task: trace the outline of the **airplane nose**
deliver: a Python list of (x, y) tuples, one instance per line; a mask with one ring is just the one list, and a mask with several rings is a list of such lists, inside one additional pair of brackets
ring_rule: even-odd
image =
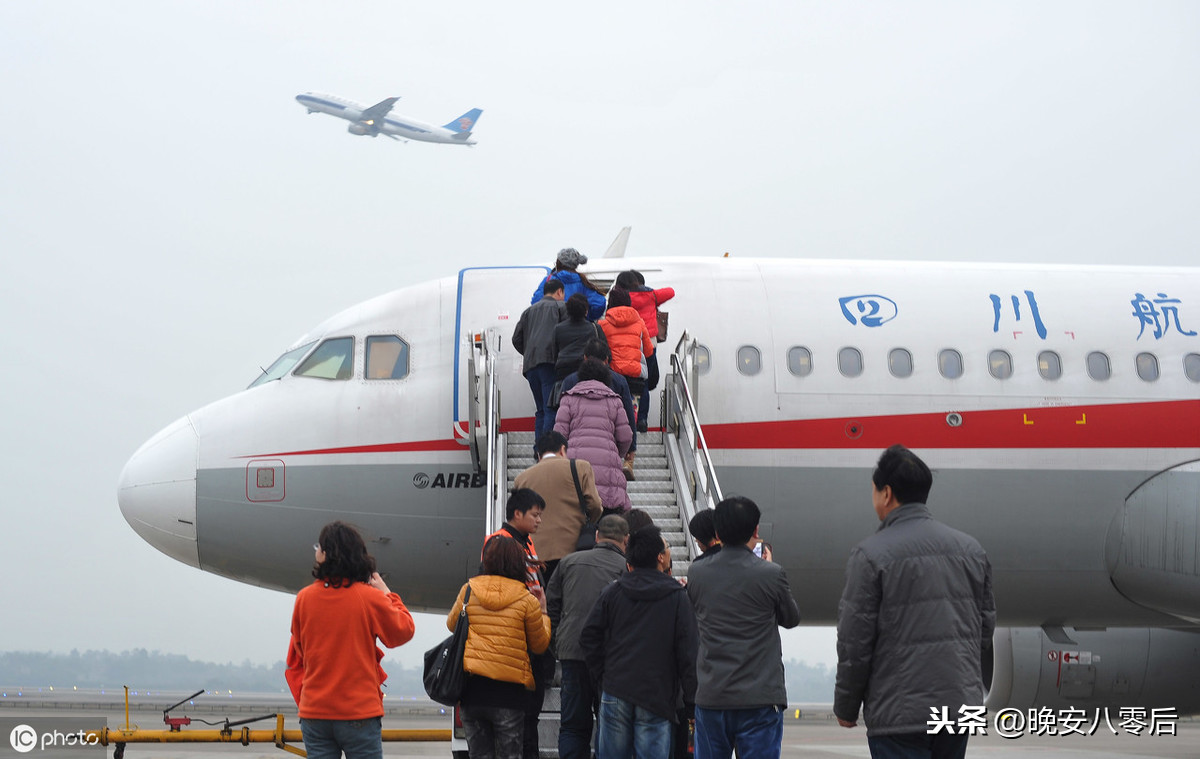
[(118, 500), (122, 514), (135, 531), (147, 542), (170, 557), (199, 568), (198, 550), (196, 540), (196, 471), (198, 460), (198, 439), (190, 418), (184, 417), (162, 430), (139, 448), (126, 464), (121, 474), (118, 487)]

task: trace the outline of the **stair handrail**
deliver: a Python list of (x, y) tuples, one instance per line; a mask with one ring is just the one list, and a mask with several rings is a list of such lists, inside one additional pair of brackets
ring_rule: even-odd
[(500, 337), (496, 330), (490, 329), (472, 334), (472, 352), (469, 360), (471, 400), (470, 409), (470, 434), (472, 462), (477, 472), (485, 472), (485, 536), (494, 533), (503, 524), (504, 491), (508, 482), (498, 476), (506, 472), (506, 454), (500, 431), (501, 421), (501, 396), (496, 376), (496, 355), (499, 351)]
[[(696, 358), (698, 343), (685, 330), (670, 357), (671, 373), (666, 384), (666, 397), (664, 405), (664, 430), (673, 433), (679, 442), (678, 453), (691, 459), (683, 462), (688, 475), (695, 475), (696, 480), (680, 484), (691, 485), (686, 491), (681, 512), (685, 534), (690, 520), (701, 507), (696, 501), (703, 500), (703, 508), (712, 508), (724, 498), (715, 470), (699, 418), (694, 391), (699, 374)], [(695, 554), (695, 546), (689, 541), (689, 554)], [(687, 438), (687, 446), (683, 445), (684, 432)], [(675, 413), (677, 406), (680, 414)]]

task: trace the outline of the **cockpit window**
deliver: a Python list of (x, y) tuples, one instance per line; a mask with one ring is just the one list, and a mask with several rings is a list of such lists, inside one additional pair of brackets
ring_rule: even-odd
[(249, 386), (251, 388), (280, 378), (289, 372), (314, 344), (314, 342), (310, 342), (302, 346), (291, 350), (283, 354)]
[(333, 380), (349, 380), (353, 372), (353, 337), (341, 337), (327, 340), (320, 344), (317, 348), (295, 371), (294, 375)]
[(409, 345), (397, 336), (391, 335), (371, 336), (366, 338), (366, 376), (367, 380), (378, 379), (401, 379), (407, 376), (409, 369)]

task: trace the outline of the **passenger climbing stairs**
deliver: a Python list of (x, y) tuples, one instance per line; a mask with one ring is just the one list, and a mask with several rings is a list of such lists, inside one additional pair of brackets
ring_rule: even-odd
[[(635, 480), (628, 482), (628, 492), (633, 508), (645, 510), (660, 529), (672, 550), (674, 576), (685, 576), (690, 560), (686, 526), (681, 515), (661, 431), (637, 434), (637, 452), (634, 465)], [(507, 491), (511, 492), (515, 478), (526, 469), (534, 465), (532, 432), (507, 433)]]
[[(698, 552), (686, 529), (696, 511), (714, 507), (722, 497), (700, 424), (695, 397), (698, 379), (697, 342), (685, 332), (669, 357), (669, 371), (663, 372), (662, 385), (652, 401), (650, 419), (656, 430), (638, 434), (634, 469), (635, 479), (627, 484), (632, 508), (645, 510), (661, 530), (672, 550), (673, 576), (686, 579), (688, 568)], [(503, 523), (505, 502), (517, 475), (534, 464), (532, 432), (501, 432), (501, 407), (495, 356), (500, 344), (494, 331), (474, 334), (468, 372), (470, 401), (469, 443), (476, 470), (486, 474), (485, 535), (496, 531)], [(539, 746), (542, 757), (556, 757), (560, 698), (557, 674), (554, 684), (547, 689), (539, 726)]]

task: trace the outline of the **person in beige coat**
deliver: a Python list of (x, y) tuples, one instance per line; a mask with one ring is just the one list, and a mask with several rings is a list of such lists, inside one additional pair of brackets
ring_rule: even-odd
[(469, 754), (472, 758), (521, 759), (525, 713), (524, 702), (534, 690), (535, 682), (528, 652), (542, 653), (549, 647), (550, 625), (544, 594), (534, 595), (525, 584), (526, 566), (524, 549), (512, 538), (498, 537), (489, 541), (484, 550), (481, 574), (473, 578), (461, 589), (447, 619), (447, 628), (454, 630), (468, 585), (472, 591), (467, 605), (468, 633), (464, 654), (464, 670), (467, 674), (461, 699), (463, 725), (466, 730)]
[[(535, 445), (540, 461), (516, 477), (513, 487), (533, 489), (546, 501), (537, 537), (539, 557), (546, 565), (544, 572), (547, 583), (560, 559), (574, 552), (585, 518), (572, 475), (566, 437), (554, 430), (542, 436)], [(603, 513), (592, 466), (587, 460), (577, 459), (575, 463), (587, 515), (587, 521), (597, 522)]]

